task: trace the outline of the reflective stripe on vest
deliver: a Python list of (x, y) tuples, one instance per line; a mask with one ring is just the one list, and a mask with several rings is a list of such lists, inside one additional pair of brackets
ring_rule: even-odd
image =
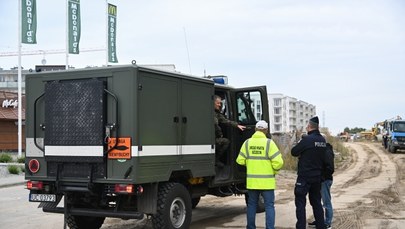
[(275, 175), (259, 175), (247, 174), (247, 176), (245, 177), (250, 178), (275, 178)]

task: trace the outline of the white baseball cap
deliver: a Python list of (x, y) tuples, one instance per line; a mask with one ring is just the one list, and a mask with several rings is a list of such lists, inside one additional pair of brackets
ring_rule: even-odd
[(268, 129), (268, 123), (266, 121), (262, 120), (258, 121), (256, 124), (256, 128), (259, 129)]

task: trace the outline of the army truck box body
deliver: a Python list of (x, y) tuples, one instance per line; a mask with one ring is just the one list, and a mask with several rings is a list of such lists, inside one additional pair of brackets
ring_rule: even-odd
[[(242, 143), (253, 134), (258, 117), (268, 121), (267, 93), (265, 87), (254, 87), (242, 89), (235, 89), (228, 86), (215, 84), (212, 79), (201, 78), (134, 65), (36, 73), (26, 76), (26, 171), (27, 187), (30, 191), (30, 202), (40, 202), (44, 212), (64, 213), (67, 224), (72, 228), (99, 228), (106, 217), (141, 219), (145, 215), (151, 215), (154, 228), (188, 228), (191, 222), (191, 208), (196, 207), (201, 197), (208, 194), (222, 196), (245, 194), (245, 169), (236, 165), (235, 161)], [(242, 132), (235, 128), (223, 127), (225, 136), (232, 142), (224, 159), (225, 166), (220, 168), (215, 166), (215, 142), (213, 98), (215, 94), (221, 96), (224, 100), (223, 114), (249, 128)], [(63, 199), (63, 206), (57, 205)]]

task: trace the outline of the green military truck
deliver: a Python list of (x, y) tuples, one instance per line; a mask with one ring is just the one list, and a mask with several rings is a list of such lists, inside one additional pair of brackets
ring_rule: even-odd
[[(63, 213), (66, 224), (71, 228), (100, 228), (106, 217), (129, 219), (141, 219), (145, 216), (151, 216), (154, 228), (190, 228), (192, 209), (196, 207), (202, 196), (211, 195), (224, 197), (232, 195), (245, 195), (245, 168), (236, 165), (235, 161), (242, 143), (254, 133), (254, 126), (258, 119), (269, 120), (266, 86), (238, 89), (218, 84), (212, 79), (187, 75), (134, 65), (34, 73), (26, 76), (26, 178), (30, 202), (39, 202), (44, 212)], [(214, 95), (222, 96), (224, 104), (222, 112), (230, 119), (248, 127), (244, 132), (234, 128), (224, 127), (224, 135), (232, 141), (222, 167), (215, 167)]]

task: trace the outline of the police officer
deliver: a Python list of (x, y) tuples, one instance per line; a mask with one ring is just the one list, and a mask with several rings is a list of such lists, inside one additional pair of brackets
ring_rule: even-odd
[(295, 196), (296, 214), (297, 221), (296, 226), (297, 229), (306, 229), (306, 213), (305, 209), (306, 205), (306, 195), (309, 194), (309, 200), (312, 207), (316, 223), (316, 229), (325, 229), (324, 213), (321, 201), (321, 185), (323, 168), (328, 164), (325, 157), (326, 153), (326, 142), (324, 138), (320, 133), (319, 128), (319, 118), (316, 116), (310, 119), (306, 128), (307, 132), (307, 135), (303, 137), (297, 145), (292, 148), (291, 152), (292, 156), (298, 157), (298, 169), (297, 174), (298, 174), (294, 192)]
[(221, 162), (221, 158), (224, 154), (228, 148), (230, 143), (229, 139), (225, 138), (222, 131), (221, 126), (229, 126), (237, 128), (243, 131), (246, 127), (238, 124), (238, 123), (227, 119), (221, 112), (222, 102), (222, 100), (220, 96), (215, 95), (214, 98), (214, 106), (215, 110), (214, 123), (215, 127), (216, 145), (216, 165), (220, 167), (222, 167), (225, 165)]
[(266, 229), (274, 229), (275, 222), (274, 195), (274, 190), (276, 187), (275, 175), (282, 167), (284, 162), (283, 161), (282, 156), (276, 144), (272, 140), (267, 138), (266, 134), (268, 131), (268, 124), (264, 121), (259, 121), (256, 125), (256, 131), (251, 138), (245, 141), (236, 160), (237, 163), (243, 166), (246, 166), (246, 186), (248, 190), (247, 219), (247, 228), (250, 229), (256, 228), (255, 222), (257, 206), (260, 194), (264, 199), (266, 215)]
[[(323, 179), (321, 185), (321, 198), (325, 213), (325, 221), (326, 229), (328, 229), (332, 228), (331, 226), (333, 218), (333, 209), (332, 202), (331, 198), (332, 198), (330, 190), (333, 183), (334, 163), (334, 157), (333, 146), (329, 143), (328, 143), (326, 139), (326, 135), (322, 134), (326, 141), (326, 156), (325, 158), (327, 163), (323, 170)], [(314, 222), (308, 223), (309, 226), (313, 228), (317, 225), (315, 220)]]

